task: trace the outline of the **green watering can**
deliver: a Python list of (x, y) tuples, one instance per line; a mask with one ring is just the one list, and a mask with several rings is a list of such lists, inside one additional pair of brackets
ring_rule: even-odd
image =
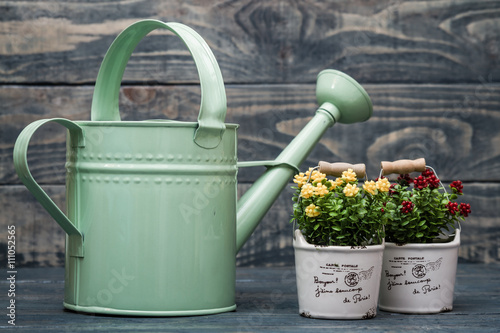
[[(318, 75), (317, 98), (320, 106), (313, 118), (274, 161), (237, 163), (237, 125), (224, 123), (226, 112), (226, 96), (221, 72), (213, 54), (204, 40), (193, 29), (178, 23), (165, 23), (154, 20), (144, 20), (131, 25), (116, 38), (105, 56), (96, 81), (91, 112), (91, 121), (74, 121), (58, 118), (35, 121), (26, 127), (19, 136), (14, 147), (14, 164), (20, 179), (66, 233), (65, 284), (64, 307), (75, 311), (116, 315), (159, 316), (203, 315), (235, 310), (235, 262), (236, 254), (325, 131), (336, 122), (351, 123), (368, 120), (372, 113), (372, 104), (365, 90), (349, 76), (334, 70), (324, 70)], [(197, 122), (163, 121), (120, 121), (118, 102), (121, 79), (131, 53), (142, 38), (154, 29), (168, 29), (184, 41), (196, 63), (201, 85), (201, 105)], [(56, 122), (67, 128), (66, 196), (67, 216), (60, 210), (34, 180), (28, 168), (27, 151), (31, 135), (47, 122)], [(269, 168), (237, 203), (237, 167), (265, 165)]]

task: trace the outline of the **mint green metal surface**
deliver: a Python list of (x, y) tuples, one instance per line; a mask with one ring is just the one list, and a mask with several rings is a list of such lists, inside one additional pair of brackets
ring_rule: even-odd
[(316, 93), (318, 104), (328, 108), (330, 104), (334, 104), (338, 109), (343, 110), (340, 117), (335, 117), (336, 122), (348, 124), (365, 121), (371, 117), (372, 113), (372, 104), (368, 94), (355, 80), (348, 75), (336, 70), (328, 69), (320, 72), (317, 79)]
[[(159, 316), (200, 315), (235, 310), (235, 255), (310, 151), (327, 128), (333, 125), (336, 119), (347, 119), (351, 122), (364, 120), (371, 111), (371, 103), (350, 100), (344, 102), (342, 96), (328, 97), (335, 90), (330, 86), (322, 90), (322, 104), (311, 121), (280, 155), (275, 161), (241, 163), (242, 167), (266, 164), (270, 168), (243, 197), (237, 205), (237, 125), (224, 123), (226, 111), (226, 98), (220, 69), (210, 49), (200, 36), (183, 24), (146, 20), (135, 23), (122, 32), (113, 43), (103, 61), (96, 83), (93, 100), (91, 121), (71, 121), (64, 119), (39, 120), (31, 124), (20, 134), (14, 149), (14, 164), (21, 180), (67, 233), (65, 288), (64, 304), (66, 308), (83, 312), (122, 315)], [(120, 121), (118, 106), (119, 87), (125, 66), (135, 46), (149, 32), (157, 28), (170, 29), (183, 40), (193, 56), (199, 72), (202, 97), (198, 122), (158, 121)], [(67, 216), (63, 214), (30, 175), (27, 162), (28, 144), (34, 132), (46, 122), (56, 122), (68, 128), (66, 190)], [(362, 89), (355, 82), (347, 80), (346, 96)], [(329, 80), (336, 80), (337, 75), (328, 75)], [(356, 114), (349, 114), (351, 105)]]
[(197, 123), (153, 122), (77, 122), (85, 131), (88, 146), (71, 154), (67, 163), (68, 213), (70, 220), (79, 222), (79, 228), (84, 236), (85, 258), (66, 257), (66, 268), (68, 275), (65, 302), (67, 307), (82, 311), (116, 314), (171, 315), (214, 313), (234, 309), (235, 264), (236, 148), (236, 125), (228, 125), (220, 143), (216, 148), (208, 150), (193, 143), (193, 136), (197, 127)]
[(226, 96), (222, 76), (214, 56), (205, 41), (193, 29), (178, 23), (165, 23), (154, 20), (146, 20), (135, 23), (122, 32), (113, 42), (103, 60), (96, 82), (91, 113), (91, 121), (120, 120), (118, 105), (119, 91), (123, 74), (127, 63), (133, 51), (142, 38), (155, 29), (168, 29), (174, 33), (182, 39), (194, 58), (200, 78), (201, 92), (201, 103), (198, 120), (199, 127), (196, 131), (195, 142), (205, 148), (215, 148), (220, 141), (225, 128), (224, 122), (226, 114)]
[(29, 170), (27, 160), (27, 153), (29, 141), (31, 137), (38, 128), (49, 122), (56, 122), (68, 128), (69, 135), (71, 139), (72, 149), (82, 148), (86, 146), (82, 128), (73, 122), (65, 119), (55, 118), (54, 119), (40, 120), (33, 122), (25, 128), (17, 140), (14, 149), (13, 154), (15, 167), (18, 175), (21, 180), (41, 204), (58, 223), (66, 233), (68, 237), (71, 241), (68, 245), (67, 252), (69, 256), (79, 257), (83, 257), (83, 237), (80, 231), (76, 227), (53, 202), (50, 198), (34, 180)]

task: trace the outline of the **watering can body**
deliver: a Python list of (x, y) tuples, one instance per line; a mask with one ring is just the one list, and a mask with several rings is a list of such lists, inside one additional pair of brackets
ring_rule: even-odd
[[(227, 126), (221, 141), (216, 148), (208, 150), (195, 144), (192, 139), (196, 128), (196, 123), (121, 122), (113, 123), (77, 122), (86, 135), (86, 148), (74, 148), (72, 140), (68, 139), (67, 184), (67, 217), (76, 223), (84, 238), (83, 257), (75, 256), (70, 251), (66, 251), (65, 304), (66, 308), (82, 311), (114, 314), (147, 315), (179, 315), (215, 313), (234, 309), (236, 208), (236, 126)], [(102, 142), (93, 145), (91, 138), (101, 138)], [(67, 239), (69, 249), (73, 246), (72, 239)]]
[[(121, 315), (158, 316), (202, 315), (235, 310), (235, 258), (236, 254), (293, 174), (296, 168), (307, 156), (327, 128), (342, 119), (342, 113), (326, 97), (333, 86), (343, 86), (344, 81), (352, 86), (352, 79), (338, 72), (328, 71), (321, 76), (329, 84), (317, 94), (321, 105), (312, 119), (275, 161), (253, 162), (246, 164), (237, 162), (237, 125), (224, 123), (226, 112), (226, 97), (220, 69), (209, 47), (197, 33), (182, 24), (145, 20), (131, 25), (116, 38), (105, 56), (96, 81), (90, 121), (72, 121), (60, 118), (39, 120), (27, 126), (20, 135), (14, 147), (14, 164), (20, 178), (66, 233), (65, 289), (64, 304), (66, 308), (82, 312)], [(133, 50), (140, 40), (151, 31), (158, 28), (170, 30), (184, 41), (195, 61), (200, 78), (201, 104), (198, 122), (159, 121), (121, 121), (118, 109), (119, 90), (124, 69)], [(30, 139), (36, 130), (48, 122), (55, 122), (67, 128), (66, 197), (66, 214), (59, 209), (32, 177), (27, 164), (27, 152)], [(340, 90), (338, 98), (346, 97), (355, 114), (344, 118), (345, 122), (364, 121), (371, 116), (371, 102), (362, 88), (355, 84), (349, 92)], [(269, 169), (237, 203), (237, 167), (267, 164)]]

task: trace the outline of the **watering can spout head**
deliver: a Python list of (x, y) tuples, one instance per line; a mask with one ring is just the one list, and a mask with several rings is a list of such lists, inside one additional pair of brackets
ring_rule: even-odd
[(329, 112), (334, 118), (336, 122), (347, 124), (366, 121), (371, 117), (373, 110), (372, 104), (370, 98), (364, 89), (351, 77), (337, 70), (327, 69), (319, 73), (317, 78), (316, 93), (318, 104), (320, 105), (319, 109)]
[(315, 115), (283, 151), (266, 171), (239, 200), (237, 208), (237, 250), (239, 250), (248, 238), (294, 174), (309, 154), (326, 130), (337, 122), (349, 124), (368, 120), (372, 114), (372, 104), (367, 92), (353, 78), (339, 71), (328, 69), (319, 73), (317, 80), (316, 95), (319, 106)]

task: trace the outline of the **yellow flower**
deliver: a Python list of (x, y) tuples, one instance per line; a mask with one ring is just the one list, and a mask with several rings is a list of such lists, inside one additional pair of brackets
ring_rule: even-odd
[(376, 186), (379, 191), (384, 192), (388, 192), (390, 188), (390, 183), (388, 179), (386, 178), (381, 178), (383, 179), (379, 179), (376, 183)]
[(324, 179), (326, 178), (326, 174), (321, 173), (317, 170), (312, 169), (314, 168), (309, 168), (309, 170), (305, 172), (306, 181), (309, 177), (310, 174), (310, 179), (311, 183), (314, 182), (320, 182)]
[(344, 194), (349, 197), (353, 197), (354, 196), (358, 193), (359, 189), (356, 185), (351, 184), (347, 184), (343, 191)]
[(375, 190), (376, 192), (377, 187), (376, 183), (372, 180), (373, 181), (365, 181), (364, 186), (363, 184), (363, 189), (372, 195), (375, 195)]
[(320, 183), (315, 187), (314, 186), (313, 191), (314, 195), (323, 196), (329, 192), (327, 187), (324, 184)]
[(342, 175), (342, 179), (346, 181), (347, 182), (353, 182), (357, 180), (357, 177), (355, 172), (350, 168), (348, 170), (343, 172)]
[(307, 176), (303, 175), (305, 174), (301, 172), (301, 173), (298, 174), (294, 176), (294, 180), (293, 180), (298, 186), (298, 188), (301, 188), (307, 181)]
[(326, 178), (326, 174), (320, 172), (316, 170), (315, 169), (312, 173), (311, 178), (312, 182), (320, 182), (324, 179)]
[(304, 198), (310, 198), (314, 193), (314, 187), (309, 183), (308, 183), (303, 186), (302, 186), (300, 195)]
[(336, 188), (336, 187), (341, 185), (345, 182), (340, 178), (336, 178), (336, 180), (335, 181), (331, 181), (332, 186), (328, 189), (332, 190)]
[(310, 204), (310, 205), (306, 207), (305, 211), (307, 216), (310, 217), (315, 217), (321, 214), (319, 213), (321, 212), (316, 211), (317, 206), (313, 205), (315, 204)]

